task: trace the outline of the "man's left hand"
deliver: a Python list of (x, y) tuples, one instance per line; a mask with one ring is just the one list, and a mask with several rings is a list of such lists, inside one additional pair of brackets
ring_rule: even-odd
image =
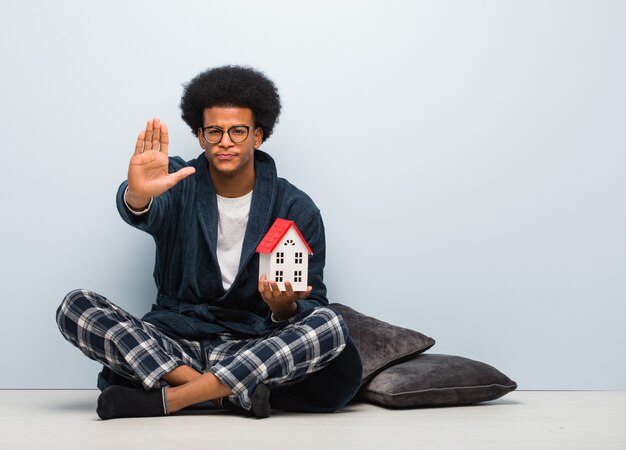
[(264, 302), (268, 305), (273, 313), (276, 320), (285, 320), (295, 315), (297, 308), (296, 301), (304, 299), (309, 296), (312, 290), (312, 286), (307, 286), (307, 290), (303, 291), (295, 292), (290, 282), (285, 280), (285, 291), (281, 291), (278, 286), (277, 282), (268, 279), (264, 273), (259, 280), (258, 289)]

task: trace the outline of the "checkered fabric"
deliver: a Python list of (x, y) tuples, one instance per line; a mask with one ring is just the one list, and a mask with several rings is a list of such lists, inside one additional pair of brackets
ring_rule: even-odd
[(208, 369), (233, 392), (232, 400), (246, 409), (251, 408), (250, 396), (259, 382), (267, 383), (270, 387), (299, 380), (312, 373), (326, 366), (341, 353), (346, 344), (347, 328), (339, 315), (329, 308), (318, 308), (299, 322), (293, 321), (284, 327), (263, 338), (241, 340), (226, 336), (219, 336), (205, 343)]
[(57, 324), (64, 337), (91, 359), (95, 360), (122, 376), (134, 380), (139, 380), (146, 389), (154, 389), (160, 387), (160, 379), (180, 365), (186, 364), (198, 371), (203, 372), (202, 343), (185, 340), (175, 340), (167, 336), (151, 324), (141, 321), (97, 293), (86, 290), (74, 290), (66, 296), (57, 311)]
[(136, 318), (97, 293), (86, 290), (74, 290), (67, 295), (57, 310), (57, 323), (63, 336), (90, 358), (99, 362), (120, 375), (133, 380), (139, 380), (146, 389), (160, 388), (162, 377), (184, 363), (202, 373), (210, 371), (234, 392), (230, 400), (248, 410), (252, 407), (250, 397), (258, 383), (265, 383), (271, 386), (296, 381), (326, 366), (341, 353), (346, 344), (347, 329), (341, 317), (330, 308), (318, 308), (306, 317), (298, 321), (294, 318), (286, 321), (266, 336), (259, 338), (241, 339), (230, 333), (215, 334), (203, 342), (170, 338), (153, 325)]

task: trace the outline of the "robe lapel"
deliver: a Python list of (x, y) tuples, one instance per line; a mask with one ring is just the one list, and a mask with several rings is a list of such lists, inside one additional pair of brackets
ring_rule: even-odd
[(217, 245), (218, 212), (217, 203), (217, 199), (214, 187), (212, 183), (208, 166), (208, 162), (204, 154), (198, 156), (196, 167), (196, 172), (199, 179), (198, 180), (196, 191), (196, 211), (203, 235), (208, 247), (216, 269), (218, 272), (218, 279), (221, 279), (219, 266), (216, 253)]
[(255, 181), (248, 222), (244, 238), (239, 268), (239, 274), (255, 253), (256, 248), (271, 225), (276, 195), (277, 176), (274, 161), (268, 154), (260, 150), (255, 150)]

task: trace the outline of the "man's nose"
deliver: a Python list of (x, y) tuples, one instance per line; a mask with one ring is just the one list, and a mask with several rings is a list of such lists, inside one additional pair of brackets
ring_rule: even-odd
[(218, 144), (223, 147), (228, 147), (234, 145), (234, 143), (231, 139), (229, 134), (226, 132), (224, 132), (220, 141)]

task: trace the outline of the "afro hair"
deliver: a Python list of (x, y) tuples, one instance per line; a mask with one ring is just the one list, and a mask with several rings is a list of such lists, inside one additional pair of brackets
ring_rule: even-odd
[(274, 83), (261, 72), (249, 67), (229, 65), (209, 69), (200, 73), (184, 86), (184, 92), (182, 96), (180, 106), (183, 119), (191, 129), (194, 135), (198, 136), (198, 130), (203, 127), (203, 113), (206, 108), (216, 107), (239, 107), (251, 109), (254, 116), (255, 126), (263, 129), (263, 142), (271, 136), (281, 110), (281, 105), (278, 91)]

